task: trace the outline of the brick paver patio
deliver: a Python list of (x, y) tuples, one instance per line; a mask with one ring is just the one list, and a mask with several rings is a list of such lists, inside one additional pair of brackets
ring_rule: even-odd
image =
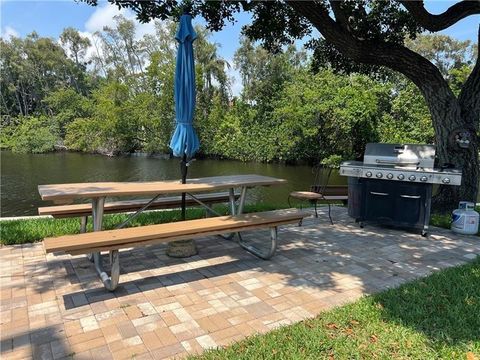
[[(345, 208), (334, 208), (333, 215), (335, 225), (331, 226), (323, 210), (319, 219), (310, 218), (304, 221), (304, 227), (283, 227), (279, 232), (279, 250), (271, 261), (259, 260), (233, 243), (214, 236), (198, 241), (199, 255), (188, 259), (171, 259), (164, 255), (164, 245), (121, 252), (121, 284), (115, 293), (108, 293), (97, 278), (93, 265), (83, 256), (45, 255), (41, 243), (1, 248), (1, 359), (35, 358), (42, 359), (74, 358), (85, 359), (96, 358), (159, 359), (201, 352), (207, 348), (226, 345), (255, 333), (260, 333), (313, 316), (324, 310), (430, 273), (439, 269), (464, 263), (480, 254), (480, 238), (471, 236), (457, 236), (446, 230), (434, 229), (428, 239), (402, 231), (382, 229), (371, 226), (361, 229), (347, 216)], [(258, 231), (247, 237), (258, 242), (267, 238), (268, 232)]]

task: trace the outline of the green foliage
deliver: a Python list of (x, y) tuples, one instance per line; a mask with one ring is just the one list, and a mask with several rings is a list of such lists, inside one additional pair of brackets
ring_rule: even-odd
[[(406, 78), (388, 73), (380, 82), (359, 74), (343, 75), (324, 68), (314, 74), (310, 73), (312, 57), (292, 46), (285, 47), (282, 52), (275, 55), (243, 36), (233, 62), (242, 79), (243, 90), (238, 98), (229, 99), (230, 84), (226, 70), (231, 65), (217, 55), (218, 45), (209, 41), (209, 31), (197, 25), (198, 37), (194, 44), (196, 60), (197, 104), (194, 121), (201, 141), (200, 155), (254, 161), (317, 162), (321, 160), (333, 165), (341, 160), (361, 157), (366, 141), (431, 143), (435, 140), (430, 115), (420, 92)], [(150, 153), (169, 151), (169, 141), (175, 125), (174, 101), (175, 41), (176, 22), (155, 23), (155, 32), (138, 39), (133, 21), (118, 15), (113, 25), (95, 34), (97, 53), (87, 59), (86, 48), (90, 42), (72, 28), (66, 29), (60, 37), (61, 47), (50, 39), (33, 34), (24, 39), (2, 40), (1, 58), (6, 69), (1, 76), (2, 87), (7, 87), (1, 103), (7, 109), (2, 119), (1, 147), (18, 151), (42, 152), (52, 150), (55, 143), (64, 144), (68, 150), (114, 154), (142, 151)], [(430, 56), (439, 52), (438, 62), (444, 64), (453, 89), (458, 93), (469, 72), (471, 45), (442, 37), (421, 36), (419, 42), (408, 43), (411, 47)], [(268, 5), (254, 4), (258, 11), (270, 9)], [(24, 113), (36, 113), (34, 117), (17, 117)], [(21, 58), (22, 51), (36, 61)], [(93, 65), (88, 71), (86, 66), (89, 61)], [(284, 15), (294, 16), (275, 9)]]
[(449, 72), (448, 77), (450, 86), (452, 90), (456, 96), (459, 96), (461, 90), (464, 83), (465, 83), (469, 76), (471, 71), (471, 67), (467, 65), (462, 65), (461, 67), (455, 68), (450, 69)]
[(255, 46), (247, 37), (242, 37), (240, 41), (240, 46), (235, 53), (234, 60), (236, 68), (240, 71), (242, 79), (243, 90), (242, 95), (243, 99), (248, 102), (256, 102), (260, 108), (266, 107), (260, 111), (268, 111), (273, 97), (282, 90), (284, 84), (292, 79), (296, 71), (304, 67), (306, 55), (303, 51), (298, 51), (294, 46), (290, 46), (282, 53), (273, 55), (260, 46)]
[(66, 129), (65, 145), (69, 148), (76, 150), (95, 152), (100, 151), (104, 153), (116, 153), (125, 149), (130, 150), (136, 147), (136, 138), (138, 123), (134, 121), (124, 109), (128, 107), (129, 93), (128, 86), (112, 81), (103, 84), (93, 92), (94, 111), (91, 117), (83, 118), (78, 118), (68, 125)]
[(79, 72), (73, 61), (67, 58), (61, 46), (53, 39), (39, 37), (35, 32), (22, 39), (13, 37), (10, 41), (0, 40), (0, 61), (2, 68), (0, 79), (0, 86), (2, 90), (1, 113), (13, 116), (29, 116), (42, 113), (47, 115), (47, 109), (42, 100), (50, 93), (58, 89), (73, 86), (79, 89), (84, 85), (82, 79), (84, 73)]
[(228, 107), (224, 104), (223, 100), (219, 94), (216, 94), (211, 101), (211, 105), (207, 116), (198, 116), (199, 112), (197, 110), (197, 116), (195, 120), (195, 126), (198, 132), (201, 148), (199, 150), (205, 154), (216, 155), (222, 154), (222, 146), (217, 143), (217, 141), (223, 141), (222, 136), (218, 136), (218, 132), (222, 124), (225, 120), (225, 116), (228, 111)]
[(99, 123), (102, 131), (101, 135), (104, 150), (110, 153), (116, 153), (122, 151), (130, 152), (137, 148), (138, 142), (137, 140), (138, 124), (123, 110), (128, 102), (131, 95), (130, 90), (128, 86), (119, 82), (111, 81), (102, 85), (93, 92), (93, 98), (96, 104), (94, 118)]
[(418, 89), (411, 82), (406, 82), (405, 87), (392, 97), (391, 102), (391, 111), (383, 115), (378, 127), (381, 142), (430, 143), (434, 143), (435, 137), (430, 114), (423, 97)]
[(87, 152), (94, 152), (102, 146), (102, 136), (103, 132), (101, 127), (101, 123), (97, 122), (95, 118), (77, 118), (66, 127), (66, 135), (64, 141), (65, 146), (69, 149), (72, 150)]
[(245, 161), (255, 158), (254, 150), (248, 140), (255, 138), (259, 141), (258, 136), (253, 136), (254, 130), (249, 127), (248, 132), (245, 132), (245, 123), (253, 123), (256, 115), (255, 109), (241, 101), (237, 101), (233, 106), (218, 123), (218, 127), (214, 134), (212, 147), (213, 153), (228, 158), (237, 159)]
[(321, 164), (330, 167), (335, 168), (339, 168), (341, 163), (344, 159), (339, 155), (332, 155), (322, 159)]
[(41, 153), (53, 151), (58, 139), (58, 129), (55, 123), (47, 117), (42, 116), (40, 117), (23, 117), (18, 119), (20, 123), (14, 127), (16, 128), (6, 130), (9, 135), (6, 145), (14, 152), (31, 153)]
[(330, 71), (325, 71), (314, 75), (304, 72), (287, 85), (276, 101), (273, 116), (278, 124), (281, 136), (279, 143), (283, 159), (292, 160), (299, 154), (301, 158), (313, 160), (317, 158), (321, 159), (336, 155), (344, 159), (359, 157), (366, 143), (377, 139), (376, 130), (377, 121), (383, 110), (383, 97), (387, 96), (389, 89), (362, 76), (347, 77), (335, 75)]
[(67, 28), (65, 28), (60, 36), (60, 41), (62, 45), (69, 53), (69, 54), (74, 60), (77, 67), (83, 67), (87, 50), (91, 43), (89, 39), (81, 36), (77, 29), (70, 27)]
[(66, 126), (78, 118), (82, 118), (90, 116), (93, 110), (93, 105), (91, 100), (85, 96), (81, 95), (72, 88), (65, 88), (56, 90), (48, 94), (43, 101), (49, 108), (53, 116), (59, 127), (61, 137), (65, 136)]

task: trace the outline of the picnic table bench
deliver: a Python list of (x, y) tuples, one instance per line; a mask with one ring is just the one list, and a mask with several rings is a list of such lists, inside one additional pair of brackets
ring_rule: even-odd
[(58, 252), (60, 251), (74, 255), (91, 253), (98, 254), (102, 251), (110, 251), (111, 267), (111, 276), (107, 274), (100, 265), (101, 259), (96, 259), (95, 264), (105, 286), (109, 290), (113, 290), (118, 286), (120, 270), (118, 250), (188, 239), (195, 239), (213, 235), (218, 235), (228, 232), (237, 232), (265, 228), (270, 228), (270, 244), (266, 252), (244, 242), (240, 236), (239, 245), (263, 259), (269, 259), (274, 255), (277, 245), (277, 227), (280, 225), (300, 222), (308, 214), (296, 209), (288, 209), (230, 216), (225, 216), (192, 220), (130, 228), (102, 231), (44, 239), (44, 247), (47, 253)]

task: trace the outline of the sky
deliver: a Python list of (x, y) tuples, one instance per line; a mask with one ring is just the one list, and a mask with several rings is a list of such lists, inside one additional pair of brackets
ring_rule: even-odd
[[(121, 13), (128, 18), (135, 19), (134, 14), (127, 10), (120, 10), (115, 6), (107, 2), (100, 0), (98, 7), (93, 7), (83, 2), (77, 2), (73, 0), (45, 0), (41, 1), (19, 0), (0, 0), (0, 37), (7, 38), (14, 36), (23, 37), (35, 30), (41, 36), (58, 38), (65, 27), (74, 27), (87, 36), (107, 25), (113, 25), (113, 17), (117, 14)], [(250, 22), (250, 15), (242, 13), (237, 16), (236, 24), (230, 24), (221, 31), (212, 34), (211, 41), (220, 44), (219, 55), (231, 63), (236, 49), (239, 45), (239, 40), (242, 26)], [(444, 33), (460, 40), (467, 40), (477, 41), (477, 32), (480, 22), (480, 14), (464, 19), (443, 32)], [(456, 1), (438, 0), (429, 0), (425, 2), (428, 10), (433, 13), (441, 13)], [(137, 23), (137, 36), (140, 37), (147, 33), (153, 32), (153, 23), (143, 24)], [(232, 91), (236, 96), (240, 90), (238, 71), (232, 68), (229, 75), (235, 78)], [(202, 19), (193, 21), (203, 24)]]

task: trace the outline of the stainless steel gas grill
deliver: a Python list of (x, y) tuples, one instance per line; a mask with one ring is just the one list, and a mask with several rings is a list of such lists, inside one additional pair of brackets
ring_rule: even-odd
[(363, 162), (357, 161), (351, 161), (343, 162), (340, 167), (340, 174), (349, 177), (349, 188), (348, 213), (363, 227), (363, 222), (374, 222), (387, 225), (407, 227), (420, 229), (424, 237), (427, 233), (430, 216), (431, 199), (433, 184), (460, 185), (462, 176), (461, 171), (447, 166), (439, 169), (434, 169), (435, 153), (435, 145), (405, 144), (389, 144), (369, 143), (366, 147)]

